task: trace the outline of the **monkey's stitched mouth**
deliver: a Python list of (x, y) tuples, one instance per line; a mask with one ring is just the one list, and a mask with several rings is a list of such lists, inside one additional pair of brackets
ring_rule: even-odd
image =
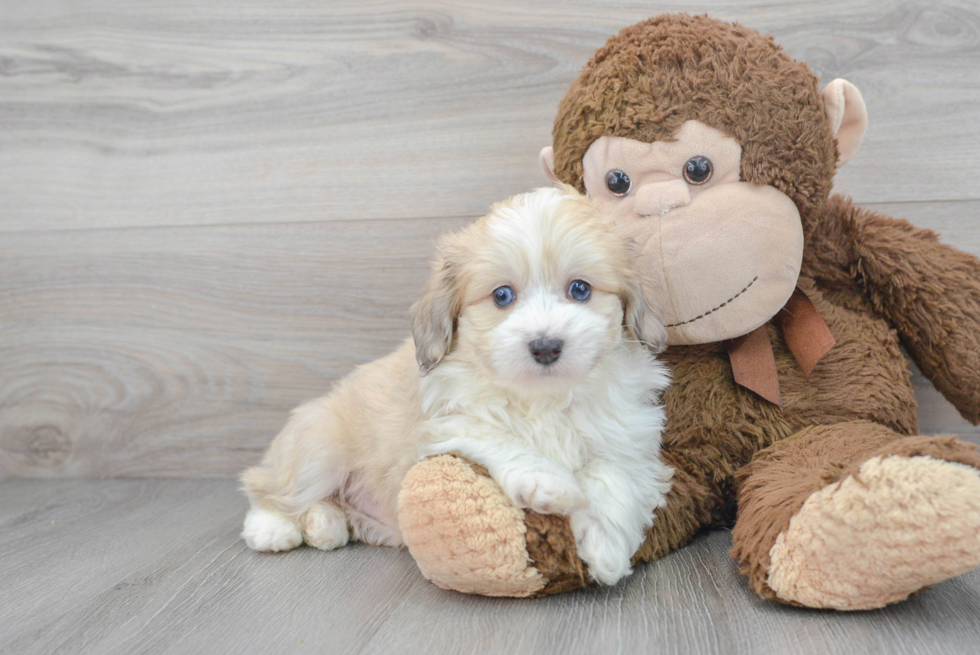
[(725, 301), (713, 308), (693, 318), (673, 324), (666, 325), (667, 328), (676, 327), (692, 323), (713, 313), (723, 308), (743, 294), (758, 280), (758, 276), (755, 276), (744, 288)]

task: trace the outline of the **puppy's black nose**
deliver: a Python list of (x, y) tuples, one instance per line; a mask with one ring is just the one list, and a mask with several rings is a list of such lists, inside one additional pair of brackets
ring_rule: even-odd
[(558, 339), (539, 338), (533, 341), (529, 344), (529, 349), (535, 361), (543, 365), (548, 365), (558, 360), (562, 351), (563, 341)]

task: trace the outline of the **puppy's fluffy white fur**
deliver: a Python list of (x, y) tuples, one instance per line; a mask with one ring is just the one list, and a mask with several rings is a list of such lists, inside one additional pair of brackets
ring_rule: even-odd
[[(397, 521), (397, 498), (404, 475), (422, 457), (451, 451), (483, 464), (517, 506), (569, 516), (580, 555), (596, 580), (610, 585), (630, 572), (630, 559), (666, 498), (672, 471), (658, 459), (664, 415), (658, 398), (669, 382), (667, 372), (649, 351), (663, 346), (666, 336), (659, 310), (651, 304), (647, 287), (631, 265), (627, 245), (600, 216), (592, 202), (569, 187), (540, 189), (495, 205), (484, 219), (442, 239), (424, 297), (413, 306), (413, 336), (391, 355), (359, 368), (325, 397), (299, 407), (260, 463), (241, 476), (252, 507), (246, 518), (243, 536), (252, 549), (271, 551), (289, 550), (303, 542), (325, 550), (345, 545), (351, 537), (367, 543), (396, 546), (402, 543)], [(539, 337), (563, 341), (558, 360), (545, 365), (536, 361), (528, 344)], [(577, 279), (591, 284), (591, 295), (584, 303), (570, 298), (569, 285)], [(492, 292), (504, 285), (515, 290), (514, 302), (498, 307)]]

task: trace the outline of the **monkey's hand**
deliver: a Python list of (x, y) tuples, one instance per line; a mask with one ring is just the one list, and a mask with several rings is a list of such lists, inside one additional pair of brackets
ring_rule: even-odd
[(577, 555), (574, 537), (567, 516), (546, 515), (516, 506), (482, 466), (454, 455), (444, 454), (423, 460), (413, 467), (404, 480), (399, 498), (399, 522), (403, 538), (424, 576), (441, 588), (492, 596), (542, 596), (575, 589), (591, 582), (585, 564)]

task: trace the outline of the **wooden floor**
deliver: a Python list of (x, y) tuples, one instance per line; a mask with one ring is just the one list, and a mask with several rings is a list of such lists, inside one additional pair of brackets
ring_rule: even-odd
[[(355, 367), (386, 353), (407, 334), (406, 310), (419, 292), (435, 236), (480, 216), (491, 203), (545, 182), (536, 163), (561, 96), (594, 49), (618, 29), (661, 11), (705, 12), (767, 31), (826, 81), (844, 76), (862, 89), (871, 120), (864, 144), (835, 183), (859, 203), (939, 231), (946, 242), (980, 256), (980, 4), (972, 0), (743, 0), (674, 3), (615, 0), (329, 0), (32, 0), (0, 0), (0, 478), (0, 489), (0, 652), (430, 652), (980, 653), (980, 571), (948, 582), (900, 606), (863, 615), (805, 611), (768, 604), (749, 592), (727, 555), (728, 533), (709, 534), (620, 585), (536, 601), (493, 600), (443, 592), (424, 581), (407, 553), (359, 546), (328, 554), (307, 550), (271, 557), (248, 552), (237, 536), (245, 505), (230, 477), (256, 461), (291, 409)], [(926, 380), (915, 375), (922, 432), (980, 436)]]
[(980, 639), (980, 570), (943, 583), (904, 604), (869, 613), (814, 612), (765, 603), (747, 588), (727, 554), (731, 539), (726, 531), (709, 534), (656, 563), (640, 567), (629, 580), (613, 588), (595, 588), (540, 600), (490, 599), (442, 591), (424, 580), (406, 551), (358, 545), (327, 553), (305, 548), (279, 555), (252, 553), (238, 537), (244, 504), (230, 480), (13, 480), (0, 482), (0, 651), (4, 653), (333, 653), (676, 653), (680, 654), (857, 653), (976, 653)]

